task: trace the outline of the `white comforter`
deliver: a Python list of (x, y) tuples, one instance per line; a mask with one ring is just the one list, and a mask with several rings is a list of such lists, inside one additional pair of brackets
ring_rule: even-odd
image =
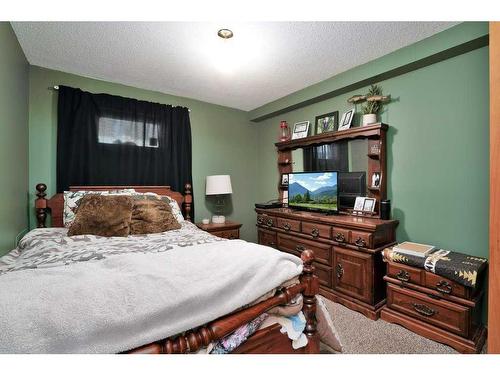
[(196, 327), (233, 311), (253, 301), (284, 282), (300, 274), (303, 267), (299, 258), (263, 246), (239, 240), (220, 240), (197, 229), (191, 223), (184, 223), (182, 229), (160, 234), (116, 239), (88, 236), (66, 237), (64, 229), (38, 229), (29, 233), (12, 253), (0, 259), (0, 353), (115, 353), (131, 349)]

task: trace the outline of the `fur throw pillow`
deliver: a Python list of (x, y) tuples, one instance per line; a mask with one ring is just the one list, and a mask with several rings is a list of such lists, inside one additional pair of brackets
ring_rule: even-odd
[(68, 231), (68, 236), (80, 235), (87, 234), (108, 237), (125, 237), (129, 235), (130, 231), (130, 225), (134, 200), (129, 196), (119, 196), (91, 194), (83, 197), (77, 211), (75, 218)]
[(132, 214), (132, 218), (130, 226), (130, 234), (143, 234), (158, 233), (181, 228), (181, 224), (177, 220), (173, 214), (170, 204), (159, 199), (135, 199)]

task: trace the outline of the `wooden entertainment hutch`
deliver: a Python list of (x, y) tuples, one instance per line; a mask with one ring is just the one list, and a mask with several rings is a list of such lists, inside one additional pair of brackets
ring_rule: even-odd
[[(341, 131), (321, 134), (301, 139), (276, 143), (278, 154), (278, 167), (280, 174), (292, 172), (292, 150), (304, 147), (321, 145), (346, 140), (364, 138), (368, 140), (368, 170), (367, 181), (373, 172), (379, 172), (381, 177), (379, 187), (375, 188), (367, 187), (367, 196), (376, 198), (377, 202), (374, 215), (370, 217), (354, 215), (348, 212), (341, 212), (337, 215), (295, 210), (289, 208), (257, 209), (258, 242), (298, 256), (306, 249), (313, 250), (316, 258), (315, 265), (320, 282), (320, 294), (351, 309), (355, 310), (374, 320), (379, 318), (381, 309), (386, 302), (386, 287), (383, 278), (385, 274), (385, 266), (382, 259), (382, 250), (395, 243), (395, 231), (398, 224), (398, 220), (380, 220), (379, 202), (386, 198), (387, 175), (386, 162), (386, 133), (389, 126), (382, 123)], [(280, 200), (286, 187), (281, 186), (281, 178), (278, 187)]]

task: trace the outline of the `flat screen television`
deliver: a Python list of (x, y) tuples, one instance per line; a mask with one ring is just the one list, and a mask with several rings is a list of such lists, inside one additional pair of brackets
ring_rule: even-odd
[(334, 213), (338, 212), (338, 171), (323, 171), (321, 172), (302, 172), (289, 174), (288, 197), (288, 207), (296, 209)]

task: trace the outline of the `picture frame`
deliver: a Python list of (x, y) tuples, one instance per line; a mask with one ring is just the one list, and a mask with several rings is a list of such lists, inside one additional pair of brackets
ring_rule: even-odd
[(297, 139), (301, 139), (307, 137), (309, 129), (310, 122), (308, 121), (301, 121), (303, 122), (298, 122), (294, 124), (294, 127), (291, 140)]
[(371, 181), (371, 187), (374, 188), (380, 188), (381, 180), (381, 173), (379, 172), (375, 172), (372, 174)]
[(338, 127), (338, 131), (350, 129), (353, 119), (355, 111), (354, 107), (343, 114), (342, 118)]
[(339, 122), (339, 111), (332, 112), (316, 116), (315, 121), (315, 135), (320, 134), (328, 132), (332, 132), (337, 130)]
[(364, 207), (364, 205), (365, 197), (356, 197), (356, 198), (354, 206), (353, 211), (360, 212), (362, 212)]
[(289, 175), (286, 173), (285, 173), (281, 175), (281, 185), (284, 186), (288, 186), (289, 184)]
[(373, 213), (375, 209), (376, 198), (366, 198), (364, 199), (363, 212)]

